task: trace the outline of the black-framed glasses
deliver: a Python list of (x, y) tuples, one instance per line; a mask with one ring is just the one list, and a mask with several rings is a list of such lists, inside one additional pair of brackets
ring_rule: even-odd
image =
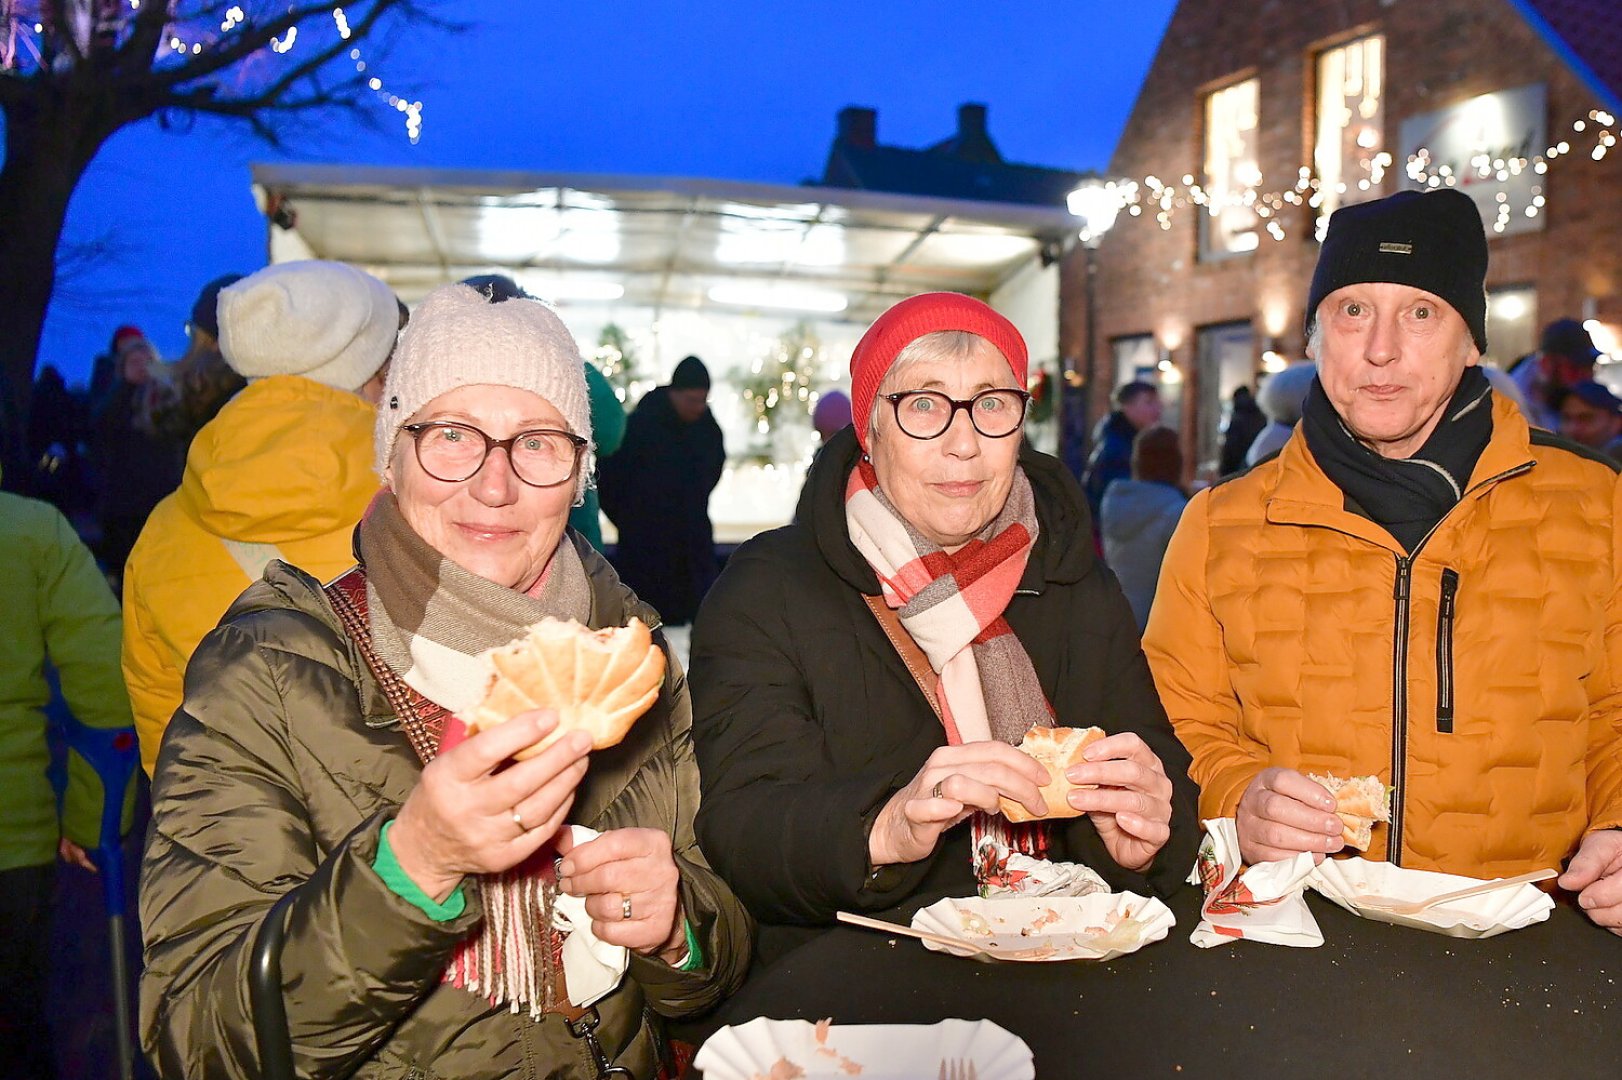
[(429, 475), (444, 482), (459, 483), (470, 479), (482, 468), (490, 452), (498, 447), (505, 450), (514, 473), (522, 482), (534, 487), (551, 487), (563, 483), (573, 475), (588, 441), (569, 432), (553, 429), (538, 429), (520, 432), (506, 439), (498, 440), (472, 425), (445, 421), (432, 421), (404, 425), (403, 429), (413, 437), (418, 462)]
[(904, 434), (915, 439), (926, 440), (937, 438), (947, 431), (959, 410), (966, 411), (975, 430), (986, 438), (1003, 438), (1014, 434), (1021, 426), (1030, 397), (1026, 391), (1010, 388), (985, 390), (968, 399), (954, 399), (941, 392), (916, 390), (881, 395), (892, 405), (898, 425)]

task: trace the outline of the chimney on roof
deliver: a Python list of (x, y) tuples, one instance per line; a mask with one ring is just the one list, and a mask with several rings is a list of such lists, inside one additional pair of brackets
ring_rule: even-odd
[(876, 143), (876, 118), (877, 114), (875, 109), (856, 106), (847, 106), (838, 112), (836, 140), (852, 146), (863, 148), (873, 148)]
[(958, 128), (953, 144), (957, 157), (962, 160), (989, 163), (1001, 162), (1001, 155), (990, 138), (987, 127), (987, 106), (982, 103), (964, 103), (958, 107)]
[(964, 103), (958, 107), (958, 136), (960, 140), (987, 138), (987, 106), (982, 103)]

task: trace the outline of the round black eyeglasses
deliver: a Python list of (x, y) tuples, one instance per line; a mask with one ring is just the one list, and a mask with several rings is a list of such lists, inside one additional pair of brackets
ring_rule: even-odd
[(897, 422), (903, 433), (915, 439), (927, 440), (939, 437), (949, 429), (959, 410), (965, 410), (975, 431), (987, 438), (1004, 438), (1013, 434), (1021, 427), (1030, 397), (1027, 392), (1015, 389), (993, 389), (981, 392), (968, 399), (955, 399), (937, 391), (906, 391), (882, 395), (892, 406)]
[(534, 487), (552, 487), (567, 481), (574, 473), (588, 441), (569, 432), (552, 429), (528, 430), (499, 441), (472, 425), (441, 421), (406, 424), (403, 429), (413, 437), (417, 461), (428, 475), (445, 482), (458, 483), (471, 479), (482, 468), (490, 452), (498, 447), (505, 450), (514, 473), (522, 482)]

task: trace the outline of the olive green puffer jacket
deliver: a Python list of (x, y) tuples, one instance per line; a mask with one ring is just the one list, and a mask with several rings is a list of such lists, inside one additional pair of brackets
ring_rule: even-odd
[[(372, 868), (381, 827), (394, 816), (420, 776), (419, 763), (384, 698), (311, 577), (275, 561), (198, 647), (187, 671), (184, 702), (165, 735), (155, 776), (153, 828), (141, 879), (140, 912), (146, 943), (139, 1016), (144, 1048), (165, 1078), (259, 1076), (246, 979), (254, 934), (275, 900), (297, 885), (302, 891), (290, 914), (282, 980), (298, 1072), (310, 1077), (595, 1077), (587, 1046), (554, 1014), (535, 1022), (440, 981), (446, 959), (482, 917), (476, 888), (467, 890), (467, 911), (439, 924), (389, 890)], [(663, 828), (673, 836), (685, 913), (702, 946), (703, 966), (687, 973), (633, 953), (626, 981), (599, 1005), (601, 1043), (616, 1063), (645, 1078), (657, 1071), (656, 1034), (648, 1011), (675, 1018), (703, 1012), (737, 987), (748, 965), (747, 914), (698, 851), (692, 827), (698, 796), (685, 677), (672, 661), (660, 699), (620, 746), (594, 754), (569, 819), (598, 830), (632, 826)], [(584, 540), (571, 533), (592, 580), (591, 626), (622, 625), (633, 613), (658, 624)]]

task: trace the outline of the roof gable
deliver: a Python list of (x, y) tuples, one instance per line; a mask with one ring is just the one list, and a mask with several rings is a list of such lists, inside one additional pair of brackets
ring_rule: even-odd
[(1069, 192), (1084, 178), (1084, 174), (1021, 164), (962, 159), (943, 153), (889, 146), (857, 147), (837, 144), (832, 150), (823, 182), (828, 185), (945, 198), (1063, 206)]
[(1616, 0), (1508, 0), (1560, 57), (1611, 109), (1622, 111), (1622, 13)]
[(1056, 207), (1064, 207), (1068, 195), (1087, 174), (1005, 161), (987, 129), (985, 104), (965, 103), (958, 108), (958, 127), (954, 134), (921, 150), (878, 143), (877, 138), (877, 110), (850, 105), (838, 113), (838, 126), (820, 183), (824, 186), (943, 198)]

